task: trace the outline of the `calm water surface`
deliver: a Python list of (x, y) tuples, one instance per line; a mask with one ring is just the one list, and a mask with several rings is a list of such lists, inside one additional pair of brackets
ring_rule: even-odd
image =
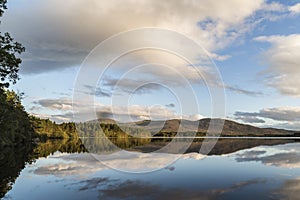
[[(300, 143), (295, 140), (238, 140), (224, 139), (219, 141), (215, 148), (209, 156), (204, 156), (196, 152), (198, 142), (194, 143), (185, 155), (151, 154), (145, 153), (163, 144), (163, 142), (145, 142), (140, 143), (136, 141), (126, 145), (119, 144), (131, 151), (125, 159), (122, 155), (128, 151), (116, 152), (112, 160), (107, 158), (106, 162), (118, 167), (131, 168), (138, 171), (162, 168), (156, 171), (145, 173), (127, 173), (113, 169), (96, 160), (94, 156), (77, 147), (73, 147), (66, 142), (65, 147), (59, 142), (49, 142), (41, 144), (30, 153), (31, 157), (21, 156), (25, 149), (18, 151), (19, 157), (10, 155), (10, 164), (6, 155), (1, 157), (1, 193), (4, 199), (82, 199), (299, 199), (300, 195)], [(177, 161), (165, 166), (164, 160), (175, 156)], [(129, 161), (135, 165), (123, 166)], [(20, 160), (24, 159), (23, 166)], [(13, 158), (20, 161), (12, 161)]]

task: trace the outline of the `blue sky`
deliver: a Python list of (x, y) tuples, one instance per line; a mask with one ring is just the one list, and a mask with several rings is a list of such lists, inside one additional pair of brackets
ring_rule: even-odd
[[(69, 0), (62, 2), (58, 0), (45, 1), (31, 0), (24, 1), (15, 0), (8, 2), (8, 8), (2, 20), (1, 32), (8, 31), (26, 47), (26, 53), (22, 54), (21, 79), (12, 89), (25, 93), (24, 105), (28, 112), (43, 117), (50, 118), (59, 122), (73, 120), (74, 106), (72, 109), (72, 100), (75, 92), (81, 92), (85, 94), (84, 98), (95, 99), (95, 105), (88, 105), (93, 102), (73, 102), (83, 110), (88, 107), (93, 107), (100, 116), (116, 117), (125, 121), (124, 116), (129, 114), (133, 120), (172, 118), (181, 117), (194, 120), (204, 117), (223, 117), (259, 126), (270, 126), (300, 130), (300, 105), (299, 101), (300, 91), (300, 18), (300, 1), (275, 1), (253, 0), (237, 1), (233, 0), (223, 1), (212, 0), (194, 1), (116, 1), (97, 1)], [(225, 89), (226, 101), (226, 111), (225, 116), (212, 114), (213, 106), (207, 89), (201, 77), (195, 78), (195, 73), (191, 67), (164, 52), (155, 52), (144, 50), (126, 55), (113, 64), (96, 86), (82, 87), (83, 91), (76, 91), (76, 79), (80, 74), (83, 61), (96, 46), (115, 34), (145, 27), (151, 27), (178, 32), (196, 42), (208, 52), (205, 56), (212, 58), (217, 68), (211, 63), (207, 64), (205, 60), (196, 60), (203, 54), (195, 55), (192, 61), (208, 80), (213, 82), (212, 88), (217, 90)], [(133, 35), (122, 40), (122, 44), (118, 43), (112, 44), (107, 52), (118, 50), (121, 45), (134, 46), (137, 41), (147, 39), (139, 35)], [(124, 74), (138, 65), (150, 64), (142, 70), (122, 78)], [(178, 79), (180, 74), (184, 76), (191, 82), (192, 88), (185, 87)], [(210, 74), (210, 69), (220, 71), (223, 84), (215, 81), (217, 78)], [(198, 108), (192, 103), (192, 99), (188, 92), (195, 92)], [(140, 87), (150, 80), (155, 83), (145, 85), (128, 99), (136, 87)], [(149, 65), (154, 62), (162, 64), (168, 64), (170, 68)], [(167, 43), (164, 38), (157, 37), (155, 41), (161, 44)], [(104, 59), (104, 54), (96, 56), (98, 60)], [(173, 88), (177, 94), (173, 95), (169, 90)], [(172, 74), (173, 67), (178, 74)], [(114, 89), (118, 79), (120, 84)], [(174, 39), (174, 46), (179, 41)], [(185, 48), (189, 43), (182, 44)], [(166, 87), (161, 87), (162, 82)], [(181, 98), (176, 100), (176, 95)]]

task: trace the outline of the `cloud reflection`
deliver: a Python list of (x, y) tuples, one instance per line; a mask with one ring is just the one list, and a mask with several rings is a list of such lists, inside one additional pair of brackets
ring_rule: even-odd
[(281, 187), (273, 192), (273, 196), (277, 198), (283, 199), (287, 199), (291, 200), (295, 199), (299, 199), (300, 195), (300, 177), (297, 178), (292, 180), (289, 180), (285, 181)]
[(242, 153), (237, 153), (236, 156), (236, 161), (239, 162), (249, 162), (251, 161), (260, 162), (265, 165), (270, 166), (274, 166), (284, 168), (294, 169), (295, 168), (300, 168), (300, 148), (299, 144), (287, 144), (285, 145), (280, 145), (275, 148), (273, 147), (258, 147), (254, 148), (251, 150), (242, 151)]
[(126, 171), (142, 172), (165, 168), (179, 158), (184, 159), (192, 159), (199, 160), (204, 158), (206, 156), (196, 153), (191, 153), (182, 155), (178, 154), (156, 153), (142, 153), (121, 151), (108, 155), (96, 155), (87, 153), (81, 154), (58, 154), (49, 157), (58, 160), (54, 163), (42, 165), (35, 170), (34, 173), (40, 175), (53, 175), (59, 177), (84, 175), (107, 169), (112, 167), (116, 169), (120, 169)]
[(162, 187), (159, 185), (144, 181), (138, 180), (112, 180), (105, 178), (95, 178), (79, 182), (84, 185), (78, 190), (93, 190), (98, 189), (99, 194), (98, 198), (101, 199), (162, 199), (166, 200), (171, 199), (208, 199), (218, 199), (225, 194), (254, 184), (260, 184), (265, 183), (265, 180), (255, 179), (237, 183), (227, 187), (223, 188), (219, 188), (207, 190), (197, 189), (187, 189), (172, 187)]

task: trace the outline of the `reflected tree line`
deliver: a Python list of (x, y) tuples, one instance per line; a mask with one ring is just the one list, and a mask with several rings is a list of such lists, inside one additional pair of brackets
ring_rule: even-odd
[(86, 151), (84, 147), (79, 139), (73, 139), (71, 140), (66, 139), (62, 140), (47, 140), (42, 142), (36, 143), (28, 143), (11, 146), (2, 147), (0, 153), (0, 199), (9, 191), (22, 170), (24, 169), (26, 165), (34, 163), (38, 158), (42, 157), (46, 157), (58, 151), (63, 152), (73, 153), (80, 152), (84, 152)]
[[(121, 149), (123, 150), (143, 152), (153, 152), (165, 146), (175, 139), (159, 138), (119, 138), (116, 137), (112, 138), (80, 138), (58, 139), (50, 139), (36, 143), (27, 143), (27, 145), (8, 146), (2, 149), (0, 153), (0, 199), (9, 191), (22, 170), (26, 167), (26, 165), (34, 163), (39, 158), (46, 157), (55, 153), (55, 152), (72, 153), (85, 153), (89, 152), (91, 153), (106, 154), (115, 152)], [(208, 155), (218, 155), (230, 153), (240, 150), (250, 148), (261, 145), (275, 145), (296, 142), (300, 142), (296, 140), (258, 140), (260, 139), (252, 140), (230, 139), (220, 139), (212, 150)], [(186, 151), (186, 153), (194, 152), (198, 152), (203, 142), (203, 139), (195, 139), (191, 145)], [(177, 142), (185, 142), (184, 139), (177, 139)]]

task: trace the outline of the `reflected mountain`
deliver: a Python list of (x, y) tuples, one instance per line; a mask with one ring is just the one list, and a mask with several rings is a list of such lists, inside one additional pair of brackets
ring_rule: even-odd
[[(199, 152), (200, 148), (204, 141), (208, 143), (212, 143), (215, 144), (212, 150), (207, 155), (219, 155), (233, 153), (240, 150), (252, 148), (257, 146), (266, 145), (275, 145), (291, 143), (300, 142), (300, 140), (292, 139), (284, 139), (286, 140), (278, 139), (246, 139), (232, 138), (218, 139), (216, 142), (216, 139), (206, 140), (197, 138), (192, 141), (190, 145), (186, 150), (185, 153)], [(143, 145), (137, 145), (127, 146), (126, 150), (131, 151), (136, 151), (145, 153), (154, 152), (160, 149), (170, 143), (171, 141), (177, 143), (189, 141), (191, 140), (183, 138), (177, 139), (157, 138), (153, 138), (150, 140), (144, 141)], [(114, 140), (111, 140), (115, 145), (119, 146), (120, 144)]]
[[(38, 187), (33, 195), (41, 195), (46, 191), (57, 190), (57, 184), (65, 194), (76, 199), (91, 195), (91, 199), (176, 199), (180, 198), (187, 199), (228, 199), (244, 197), (251, 193), (251, 197), (255, 196), (263, 199), (284, 197), (297, 198), (289, 192), (297, 191), (299, 180), (286, 180), (286, 176), (278, 176), (274, 181), (274, 176), (277, 172), (281, 174), (289, 173), (290, 168), (296, 171), (300, 166), (299, 155), (294, 153), (299, 152), (300, 146), (297, 140), (231, 139), (220, 139), (207, 157), (198, 153), (200, 145), (203, 143), (203, 139), (195, 139), (184, 155), (161, 153), (144, 153), (170, 143), (170, 139), (147, 138), (142, 140), (136, 139), (121, 140), (116, 138), (109, 139), (111, 143), (127, 150), (117, 152), (111, 151), (110, 147), (98, 138), (95, 147), (100, 152), (106, 152), (102, 156), (113, 155), (100, 163), (96, 156), (87, 152), (88, 148), (82, 145), (81, 140), (48, 140), (26, 148), (18, 147), (1, 151), (1, 197), (10, 198), (21, 196), (28, 193), (23, 188), (22, 181), (14, 183), (18, 176), (32, 176), (32, 186), (28, 183), (28, 188)], [(121, 168), (132, 167), (136, 170), (155, 168), (161, 169), (152, 174), (148, 173), (136, 175), (121, 173), (111, 169), (111, 165)], [(169, 158), (178, 159), (176, 163), (163, 167)], [(41, 186), (36, 180), (46, 180)], [(19, 174), (25, 167), (28, 169)], [(278, 182), (282, 178), (286, 182)], [(46, 159), (37, 159), (41, 157), (46, 157)], [(60, 197), (58, 192), (55, 197)], [(272, 184), (275, 180), (278, 184)], [(14, 151), (11, 155), (7, 153)], [(31, 165), (34, 161), (36, 165)], [(221, 171), (219, 165), (222, 165)], [(151, 161), (147, 163), (147, 159)]]
[[(34, 162), (39, 158), (55, 154), (56, 152), (69, 153), (64, 159), (78, 160), (81, 154), (86, 160), (80, 166), (76, 163), (68, 168), (73, 170), (67, 170), (71, 174), (76, 174), (80, 170), (84, 168), (86, 173), (96, 172), (98, 169), (86, 161), (90, 158), (90, 162), (94, 162), (96, 158), (86, 153), (81, 153), (89, 151), (110, 154), (118, 150), (123, 149), (132, 152), (137, 152), (134, 158), (138, 161), (142, 161), (139, 153), (147, 153), (155, 151), (164, 146), (170, 143), (173, 139), (159, 138), (148, 138), (144, 139), (124, 138), (109, 138), (109, 144), (104, 140), (100, 138), (93, 139), (89, 138), (92, 145), (85, 147), (80, 139), (70, 140), (49, 140), (26, 146), (21, 146), (7, 147), (0, 150), (0, 175), (1, 181), (0, 188), (0, 199), (9, 191), (22, 170), (29, 164)], [(254, 161), (269, 165), (291, 167), (300, 166), (299, 154), (294, 151), (289, 152), (283, 151), (273, 155), (268, 154), (267, 149), (251, 151), (247, 152), (247, 149), (262, 146), (271, 148), (275, 145), (288, 144), (297, 144), (298, 140), (291, 139), (287, 140), (273, 139), (236, 139), (219, 139), (209, 155), (220, 155), (232, 153), (242, 150), (246, 151), (238, 154), (236, 160), (239, 162), (249, 162)], [(198, 159), (202, 159), (198, 153), (204, 139), (195, 139), (190, 146), (185, 152), (188, 158)], [(52, 168), (40, 168), (35, 171), (36, 174), (51, 174), (55, 173), (59, 176), (60, 170), (59, 166), (52, 166)], [(152, 159), (163, 159), (163, 154), (159, 154)], [(180, 139), (176, 142), (181, 142), (185, 139)], [(172, 172), (175, 168), (171, 167), (172, 170), (166, 169)], [(107, 195), (111, 191), (107, 190), (106, 193)], [(84, 144), (88, 144), (88, 141), (84, 141)], [(99, 169), (107, 169), (106, 166)], [(176, 153), (173, 158), (177, 158)], [(58, 170), (56, 173), (53, 169)], [(66, 168), (63, 167), (66, 172)], [(102, 195), (105, 195), (104, 191)]]

